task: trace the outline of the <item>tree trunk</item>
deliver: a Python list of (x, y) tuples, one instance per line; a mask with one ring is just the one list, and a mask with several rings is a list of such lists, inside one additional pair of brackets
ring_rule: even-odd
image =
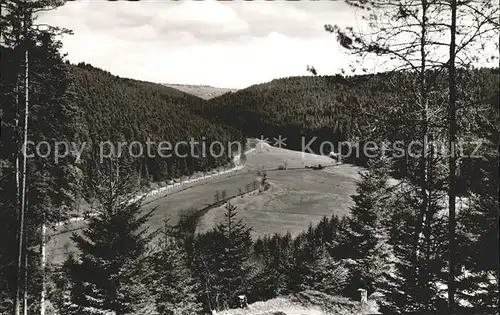
[(145, 173), (145, 177), (147, 181), (147, 183), (150, 183), (151, 180), (150, 177), (148, 165), (148, 161), (146, 158), (144, 161)]
[[(25, 217), (26, 201), (26, 165), (27, 163), (26, 150), (28, 131), (29, 105), (29, 89), (28, 91), (29, 81), (28, 75), (29, 67), (29, 56), (27, 44), (27, 30), (25, 29), (25, 37), (24, 41), (25, 49), (25, 100), (24, 123), (23, 153), (22, 179), (21, 202), (21, 207), (19, 217), (18, 244), (17, 275), (17, 283), (15, 307), (14, 311), (16, 315), (20, 315), (21, 303), (21, 295), (22, 277), (24, 268), (23, 264), (23, 260), (25, 253), (22, 249), (25, 247), (24, 240)], [(25, 18), (25, 26), (26, 28), (26, 16)]]
[(41, 264), (42, 282), (42, 286), (40, 304), (40, 315), (45, 315), (45, 310), (46, 310), (45, 306), (46, 296), (46, 280), (45, 276), (46, 262), (46, 246), (45, 241), (46, 233), (45, 214), (44, 216), (41, 229), (42, 240), (41, 241)]
[(455, 255), (455, 245), (456, 239), (455, 235), (456, 223), (456, 211), (455, 206), (456, 194), (455, 190), (456, 174), (456, 154), (455, 150), (456, 134), (456, 100), (457, 96), (456, 85), (455, 60), (456, 56), (456, 42), (457, 4), (456, 0), (451, 0), (451, 25), (450, 32), (451, 34), (449, 56), (449, 105), (448, 111), (449, 119), (449, 137), (448, 141), (449, 167), (449, 186), (448, 190), (449, 214), (448, 234), (449, 242), (449, 266), (448, 289), (448, 309), (450, 314), (454, 312), (455, 306)]

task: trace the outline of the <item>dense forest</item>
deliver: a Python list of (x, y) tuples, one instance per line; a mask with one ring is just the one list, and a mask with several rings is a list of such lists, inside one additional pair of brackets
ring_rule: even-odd
[[(322, 142), (331, 142), (335, 151), (342, 154), (345, 161), (366, 166), (369, 159), (361, 149), (356, 154), (355, 146), (361, 147), (370, 140), (379, 144), (385, 141), (393, 143), (397, 140), (410, 141), (416, 138), (411, 131), (418, 129), (418, 113), (414, 104), (417, 75), (413, 73), (397, 71), (384, 73), (346, 77), (338, 75), (334, 76), (306, 76), (277, 79), (267, 83), (260, 84), (235, 92), (230, 92), (209, 101), (209, 105), (205, 107), (205, 115), (240, 129), (247, 137), (268, 138), (271, 142), (280, 135), (286, 138), (286, 148), (296, 150), (310, 149), (319, 154), (328, 154), (332, 148), (328, 145), (320, 147)], [(464, 138), (470, 142), (485, 138), (484, 131), (480, 128), (470, 129), (471, 125), (482, 123), (483, 115), (492, 119), (495, 115), (500, 79), (499, 69), (464, 69), (459, 72), (457, 85), (462, 95), (468, 98), (468, 105), (460, 107), (459, 124), (468, 130)], [(429, 71), (427, 75), (429, 83), (433, 85), (433, 96), (432, 103), (436, 106), (446, 101), (446, 75), (441, 71)], [(460, 183), (462, 191), (471, 184), (475, 177), (470, 171), (476, 161), (464, 159)], [(411, 171), (412, 163), (402, 158), (397, 159), (392, 175), (400, 178)], [(434, 128), (443, 130), (444, 126), (443, 121), (436, 121)], [(411, 113), (412, 117), (403, 117), (402, 110)], [(315, 142), (310, 141), (316, 136)]]
[[(196, 113), (204, 106), (205, 100), (163, 85), (121, 78), (87, 64), (83, 63), (69, 67), (69, 78), (71, 83), (67, 95), (71, 95), (72, 103), (82, 111), (82, 128), (85, 134), (86, 148), (99, 150), (95, 144), (111, 141), (115, 145), (121, 141), (128, 143), (136, 141), (142, 144), (144, 154), (134, 161), (137, 171), (146, 181), (161, 181), (191, 175), (195, 172), (207, 171), (220, 166), (226, 166), (232, 158), (224, 155), (218, 159), (209, 154), (202, 158), (202, 151), (196, 152), (193, 158), (187, 145), (178, 155), (188, 154), (185, 159), (174, 154), (167, 158), (162, 158), (158, 153), (158, 145), (163, 141), (169, 142), (173, 145), (181, 141), (189, 142), (191, 138), (200, 142), (205, 141), (208, 147), (212, 141), (228, 142), (241, 140), (241, 134), (236, 128), (204, 118)], [(84, 162), (86, 171), (91, 175), (93, 167), (92, 153), (88, 153), (87, 158)], [(146, 142), (151, 141), (152, 157), (146, 156)], [(202, 149), (199, 144), (196, 149)], [(131, 152), (124, 152), (124, 156)], [(214, 150), (219, 149), (214, 145)]]

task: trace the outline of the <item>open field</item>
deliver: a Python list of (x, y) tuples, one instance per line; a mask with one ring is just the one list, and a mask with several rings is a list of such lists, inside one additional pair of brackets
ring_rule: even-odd
[[(200, 209), (214, 202), (215, 191), (226, 191), (226, 197), (235, 196), (240, 190), (245, 191), (245, 186), (252, 183), (257, 178), (255, 173), (259, 169), (266, 169), (267, 176), (272, 187), (264, 193), (236, 198), (234, 202), (244, 222), (254, 228), (254, 237), (268, 233), (289, 231), (295, 234), (317, 222), (324, 216), (335, 214), (344, 215), (351, 204), (350, 196), (355, 192), (355, 183), (358, 176), (356, 167), (344, 164), (334, 165), (330, 158), (272, 147), (268, 145), (257, 145), (257, 150), (248, 154), (245, 168), (206, 182), (194, 183), (178, 189), (160, 193), (145, 200), (144, 211), (156, 208), (150, 221), (150, 230), (162, 228), (164, 219), (169, 218), (171, 223), (177, 222), (183, 210)], [(73, 250), (70, 239), (71, 233), (85, 226), (85, 222), (74, 222), (58, 229), (47, 246), (48, 260), (56, 264), (63, 260), (68, 250)], [(223, 217), (223, 208), (218, 208), (210, 211), (201, 219), (199, 231), (209, 229)], [(323, 170), (295, 169), (318, 164), (331, 165)], [(284, 165), (286, 160), (288, 170), (276, 170), (280, 165)]]
[[(355, 182), (353, 178), (343, 175), (340, 169), (338, 173), (309, 170), (298, 170), (267, 172), (268, 180), (271, 185), (270, 189), (264, 192), (234, 199), (232, 203), (237, 207), (239, 216), (245, 223), (253, 228), (252, 235), (256, 237), (271, 233), (288, 231), (295, 235), (307, 228), (311, 224), (316, 224), (325, 216), (331, 216), (332, 214), (345, 215), (352, 204), (350, 196), (355, 192)], [(198, 231), (205, 231), (224, 219), (225, 208), (221, 206), (210, 211), (201, 218)]]

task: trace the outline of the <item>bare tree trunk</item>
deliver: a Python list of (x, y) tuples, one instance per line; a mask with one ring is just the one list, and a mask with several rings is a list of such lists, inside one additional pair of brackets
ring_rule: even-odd
[(456, 101), (457, 97), (456, 84), (456, 73), (455, 69), (456, 49), (457, 13), (457, 0), (451, 0), (451, 26), (450, 31), (451, 35), (449, 51), (449, 99), (449, 107), (448, 111), (449, 117), (449, 141), (448, 145), (449, 153), (449, 187), (448, 191), (449, 213), (448, 236), (449, 240), (449, 267), (448, 290), (448, 309), (451, 314), (455, 308), (455, 262), (456, 250), (455, 245), (456, 239), (455, 235), (456, 223), (456, 207), (455, 203), (456, 197), (455, 187), (456, 177), (456, 154), (455, 150), (456, 134)]
[(45, 315), (45, 310), (46, 310), (45, 306), (46, 296), (46, 281), (45, 277), (46, 261), (46, 243), (45, 245), (46, 231), (45, 216), (44, 214), (41, 230), (41, 262), (42, 284), (41, 294), (40, 305), (40, 315)]
[[(28, 230), (27, 228), (24, 234), (24, 251), (23, 249), (24, 255), (23, 253), (24, 259), (24, 265), (23, 270), (24, 268), (23, 283), (23, 315), (28, 315), (28, 291), (27, 287), (28, 281), (28, 245), (27, 247), (28, 241)], [(26, 208), (25, 210), (27, 215), (28, 209), (28, 199), (26, 202)]]
[[(16, 139), (16, 153), (15, 166), (16, 172), (15, 176), (16, 184), (16, 201), (17, 217), (20, 218), (21, 192), (21, 180), (20, 155), (21, 147), (19, 146), (20, 142), (20, 138), (19, 125), (20, 127), (19, 118), (19, 91), (18, 78), (16, 78), (16, 84), (15, 89), (16, 97), (15, 95), (16, 101), (16, 117), (15, 121)], [(23, 237), (20, 233), (17, 237)], [(18, 288), (22, 284), (18, 283)], [(21, 271), (21, 269), (18, 269), (19, 274)], [(20, 291), (17, 292), (20, 294)], [(20, 254), (22, 255), (22, 251)]]
[(140, 160), (139, 163), (138, 177), (137, 180), (137, 185), (140, 189), (141, 185), (142, 169), (142, 160)]
[(16, 296), (14, 314), (16, 315), (20, 315), (21, 303), (21, 288), (24, 284), (22, 282), (23, 267), (23, 260), (25, 253), (23, 249), (25, 246), (24, 242), (25, 234), (24, 236), (25, 220), (26, 198), (26, 165), (27, 163), (26, 150), (28, 131), (29, 105), (29, 92), (28, 88), (29, 82), (28, 73), (29, 69), (28, 65), (29, 59), (27, 41), (25, 38), (24, 44), (26, 45), (25, 50), (25, 100), (24, 123), (23, 153), (22, 181), (21, 200), (21, 207), (19, 217), (18, 244), (17, 274), (17, 281)]
[[(16, 146), (15, 167), (16, 194), (15, 199), (15, 205), (17, 214), (17, 218), (20, 219), (21, 217), (20, 204), (21, 190), (20, 175), (21, 171), (20, 166), (20, 153), (21, 149), (20, 145), (20, 134), (19, 130), (20, 126), (19, 115), (19, 73), (16, 73), (16, 80), (14, 89), (15, 93), (15, 135), (16, 137), (15, 142)], [(18, 233), (17, 239), (18, 243), (18, 263), (17, 270), (18, 276), (16, 280), (16, 289), (15, 306), (14, 311), (15, 315), (20, 315), (20, 287), (21, 285), (20, 280), (20, 276), (21, 268), (19, 260), (23, 258), (20, 257), (22, 244), (19, 244), (22, 234)], [(19, 43), (19, 36), (17, 36), (17, 43)]]
[(145, 177), (147, 181), (148, 184), (150, 181), (150, 175), (149, 173), (148, 162), (146, 158), (144, 162), (145, 172)]
[[(19, 124), (20, 126), (19, 119), (19, 77), (17, 72), (16, 76), (15, 91), (15, 117), (16, 145), (15, 175), (16, 185), (16, 203), (19, 204), (20, 198), (20, 161), (19, 157), (20, 147), (19, 148), (20, 139)], [(15, 207), (18, 209), (18, 206)]]

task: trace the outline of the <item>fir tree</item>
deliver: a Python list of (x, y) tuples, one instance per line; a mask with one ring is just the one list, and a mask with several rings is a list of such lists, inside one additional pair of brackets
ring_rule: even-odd
[(223, 236), (214, 229), (212, 230), (194, 237), (193, 242), (192, 250), (189, 251), (190, 255), (190, 261), (194, 268), (194, 272), (202, 288), (202, 293), (200, 297), (203, 302), (206, 309), (211, 311), (222, 308), (218, 300), (222, 290), (219, 279), (219, 273), (221, 269), (221, 264), (222, 256), (225, 254), (222, 247), (217, 245), (220, 244), (219, 239)]
[(324, 249), (311, 267), (311, 277), (308, 288), (328, 294), (333, 295), (339, 295), (347, 285), (349, 273), (345, 263), (341, 261), (336, 260), (330, 256), (326, 250)]
[(387, 239), (382, 219), (387, 212), (386, 206), (387, 188), (387, 182), (390, 164), (386, 158), (372, 159), (368, 164), (368, 171), (361, 174), (361, 180), (358, 184), (357, 195), (351, 196), (355, 204), (351, 211), (350, 216), (347, 220), (348, 225), (343, 238), (344, 242), (340, 246), (340, 251), (344, 258), (354, 259), (354, 263), (350, 268), (349, 285), (347, 289), (348, 294), (354, 297), (359, 288), (367, 289), (370, 294), (376, 289), (375, 281), (380, 281), (384, 272), (391, 268), (392, 260), (392, 252)]
[(152, 256), (152, 262), (153, 272), (149, 282), (150, 289), (155, 297), (157, 311), (162, 315), (182, 315), (197, 314), (201, 312), (203, 306), (198, 301), (199, 286), (191, 271), (187, 254), (181, 240), (170, 236), (165, 225), (165, 236), (161, 244), (161, 250)]
[(223, 305), (232, 306), (236, 305), (236, 299), (237, 295), (245, 293), (247, 284), (246, 277), (248, 270), (248, 264), (252, 242), (250, 234), (251, 228), (246, 227), (241, 220), (236, 221), (236, 207), (232, 205), (228, 202), (226, 206), (225, 221), (217, 225), (215, 229), (221, 236), (217, 245), (223, 249), (224, 254), (221, 258), (219, 274), (222, 290), (222, 294)]
[(458, 243), (462, 256), (461, 265), (464, 271), (458, 279), (458, 297), (474, 308), (486, 312), (498, 308), (500, 303), (498, 287), (499, 279), (498, 217), (500, 212), (498, 200), (499, 178), (496, 174), (498, 170), (498, 152), (499, 134), (497, 129), (500, 119), (498, 108), (499, 92), (490, 100), (491, 106), (485, 113), (483, 120), (474, 126), (476, 132), (484, 137), (480, 152), (476, 153), (481, 157), (474, 160), (474, 168), (465, 169), (464, 173), (470, 176), (472, 184), (466, 199), (466, 207), (460, 211), (458, 215), (459, 239)]
[(226, 208), (225, 219), (212, 230), (206, 233), (196, 236), (194, 243), (194, 248), (192, 261), (194, 262), (196, 275), (200, 280), (204, 293), (203, 299), (210, 310), (217, 309), (222, 309), (238, 305), (236, 297), (241, 294), (247, 294), (250, 290), (248, 279), (250, 268), (250, 262), (252, 242), (250, 234), (251, 229), (245, 226), (241, 220), (236, 221), (236, 207), (227, 202)]
[(347, 257), (355, 259), (365, 257), (368, 251), (373, 248), (377, 242), (376, 233), (381, 227), (381, 222), (380, 218), (384, 209), (382, 201), (386, 193), (389, 168), (384, 159), (378, 160), (370, 160), (368, 168), (368, 172), (362, 172), (360, 181), (357, 187), (357, 195), (351, 196), (355, 204), (350, 211), (350, 216), (348, 220), (347, 232), (349, 241)]
[[(446, 221), (435, 213), (430, 221), (435, 222), (426, 228), (432, 236), (427, 240), (421, 233), (417, 248), (408, 240), (415, 232), (415, 215), (418, 211), (420, 196), (416, 194), (414, 190), (409, 189), (395, 195), (388, 206), (392, 209), (388, 219), (385, 224), (388, 235), (388, 242), (392, 250), (393, 255), (391, 259), (394, 263), (392, 268), (383, 274), (382, 283), (377, 281), (378, 289), (385, 296), (379, 303), (381, 312), (395, 313), (437, 311), (441, 311), (446, 308), (445, 292), (437, 285), (444, 282), (444, 270), (446, 262), (442, 260), (442, 256), (446, 251), (447, 242), (445, 226)], [(430, 210), (436, 207), (431, 205)], [(416, 255), (418, 260), (413, 260)]]
[(256, 265), (260, 267), (259, 273), (255, 282), (253, 295), (262, 298), (270, 299), (289, 292), (289, 275), (293, 268), (291, 264), (292, 260), (292, 253), (291, 252), (292, 238), (290, 233), (283, 235), (276, 234), (259, 239), (254, 243), (254, 257), (261, 263)]

